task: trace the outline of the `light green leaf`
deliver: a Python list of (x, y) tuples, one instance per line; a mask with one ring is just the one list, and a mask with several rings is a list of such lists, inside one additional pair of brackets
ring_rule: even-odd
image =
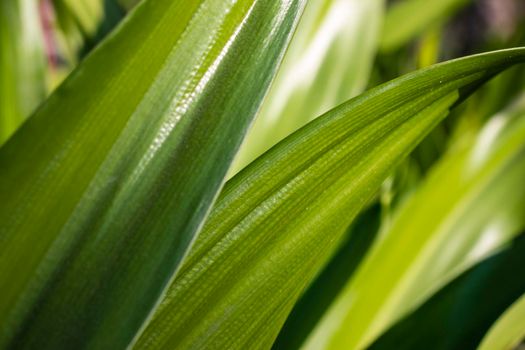
[(435, 167), (417, 191), (400, 209), (383, 238), (376, 244), (355, 275), (324, 317), (322, 323), (311, 337), (310, 344), (316, 344), (323, 339), (329, 348), (364, 348), (394, 322), (420, 304), (457, 274), (489, 255), (506, 243), (525, 225), (525, 219), (522, 214), (525, 210), (525, 189), (523, 183), (525, 169), (525, 97), (505, 113), (492, 118), (475, 140), (468, 141), (452, 150)]
[(0, 146), (4, 143), (19, 126), (23, 121), (37, 106), (45, 96), (46, 78), (46, 62), (41, 25), (38, 13), (38, 2), (34, 0), (9, 0), (0, 2)]
[(521, 298), (512, 305), (500, 318), (489, 331), (479, 347), (479, 350), (505, 350), (517, 348), (525, 339), (525, 293)]
[(381, 184), (391, 171), (447, 113), (449, 108), (467, 93), (500, 70), (525, 59), (525, 49), (521, 48), (475, 56), (438, 65), (410, 74), (373, 89), (318, 118), (287, 138), (255, 161), (228, 182), (180, 272), (137, 343), (136, 348), (215, 348), (228, 349), (267, 348), (272, 344), (287, 315), (299, 296), (338, 246), (349, 223), (378, 190)]
[(84, 36), (88, 39), (93, 39), (98, 35), (108, 32), (112, 28), (114, 24), (118, 22), (122, 16), (121, 9), (115, 0), (53, 0), (53, 4), (58, 8), (59, 12), (64, 11), (68, 12)]
[(441, 0), (437, 1), (419, 0), (401, 0), (392, 5), (387, 11), (381, 37), (380, 46), (381, 51), (386, 52), (392, 51), (402, 46), (426, 30), (431, 26), (437, 24), (444, 18), (446, 18), (456, 11), (470, 2), (470, 0)]
[(51, 349), (69, 348), (118, 349), (127, 346), (172, 277), (219, 190), (235, 152), (267, 89), (304, 5), (303, 0), (201, 0), (150, 0), (142, 2), (107, 40), (92, 53), (0, 150), (0, 283), (2, 290), (0, 301), (0, 347)]
[[(493, 322), (518, 298), (525, 292), (525, 279), (516, 277), (516, 267), (525, 265), (525, 235), (521, 236), (500, 252), (476, 265), (462, 274), (436, 293), (420, 307), (392, 327), (367, 349), (372, 350), (418, 350), (422, 349), (433, 350), (476, 349)], [(512, 350), (512, 347), (491, 346), (489, 350)], [(521, 339), (517, 338), (515, 343)]]
[(283, 64), (255, 122), (242, 146), (230, 174), (234, 174), (285, 137), (311, 120), (335, 106), (362, 92), (367, 85), (377, 46), (383, 7), (383, 0), (309, 0), (296, 32), (284, 59)]
[(271, 349), (281, 349), (286, 350), (299, 349), (312, 330), (314, 329), (326, 310), (337, 296), (348, 280), (358, 267), (377, 235), (381, 220), (381, 206), (377, 202), (363, 212), (355, 219), (334, 256), (323, 270), (308, 287), (305, 292), (294, 306)]

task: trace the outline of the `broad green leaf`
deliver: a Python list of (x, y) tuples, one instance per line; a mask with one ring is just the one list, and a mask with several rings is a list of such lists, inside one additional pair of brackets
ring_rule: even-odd
[(329, 310), (309, 341), (312, 345), (324, 340), (328, 348), (364, 348), (394, 322), (428, 298), (434, 292), (463, 270), (492, 253), (511, 239), (525, 224), (525, 219), (522, 214), (525, 210), (525, 188), (523, 184), (525, 173), (525, 96), (506, 112), (492, 118), (475, 140), (468, 141), (452, 150), (435, 166), (417, 191), (400, 209), (393, 221), (391, 226), (372, 250), (349, 283)]
[(230, 174), (234, 174), (278, 142), (308, 122), (333, 107), (362, 92), (366, 86), (376, 51), (383, 8), (383, 0), (309, 0), (281, 67), (257, 118), (242, 146)]
[(478, 350), (498, 350), (517, 349), (519, 344), (523, 342), (525, 338), (525, 294), (523, 294), (520, 299), (515, 302), (497, 321), (484, 338)]
[(360, 263), (376, 237), (379, 229), (381, 218), (381, 206), (376, 203), (359, 215), (354, 221), (334, 256), (323, 270), (308, 287), (306, 291), (294, 306), (292, 310), (272, 347), (274, 349), (290, 350), (299, 348), (343, 287)]
[(214, 200), (241, 139), (260, 104), (304, 5), (302, 0), (247, 0), (221, 1), (149, 0), (141, 3), (106, 41), (93, 51), (57, 90), (0, 150), (0, 283), (2, 290), (0, 301), (0, 347), (52, 349), (65, 348), (125, 348), (148, 315), (173, 275)]
[(228, 182), (180, 272), (136, 344), (136, 348), (267, 348), (271, 345), (289, 312), (304, 288), (313, 278), (338, 246), (351, 220), (374, 195), (391, 170), (447, 113), (450, 108), (474, 88), (500, 70), (525, 59), (525, 49), (521, 48), (475, 56), (434, 66), (405, 76), (373, 89), (318, 118), (284, 140), (251, 164)]
[[(421, 349), (436, 350), (475, 349), (479, 344), (491, 325), (505, 310), (510, 305), (525, 292), (525, 279), (516, 276), (516, 268), (525, 265), (525, 236), (522, 236), (511, 245), (497, 254), (471, 268), (440, 290), (419, 308), (392, 327), (367, 349), (372, 350), (417, 350)], [(499, 340), (505, 341), (512, 340), (507, 346), (491, 346), (486, 349), (493, 350), (513, 350), (512, 346), (517, 344), (525, 333), (521, 327), (521, 334), (516, 333), (515, 339), (504, 338)], [(511, 333), (513, 328), (510, 322), (505, 330)]]
[(38, 14), (38, 2), (34, 0), (9, 0), (0, 2), (0, 145), (2, 145), (45, 97), (46, 77), (46, 62), (41, 25)]
[(433, 25), (437, 24), (445, 18), (470, 2), (470, 0), (441, 0), (437, 1), (419, 0), (400, 0), (392, 5), (388, 10), (386, 14), (380, 42), (380, 49), (384, 52), (389, 52), (397, 49), (416, 37)]

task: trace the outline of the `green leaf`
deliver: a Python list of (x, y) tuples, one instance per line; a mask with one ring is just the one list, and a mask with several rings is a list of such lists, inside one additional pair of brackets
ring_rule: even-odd
[(2, 290), (0, 301), (0, 347), (52, 349), (69, 348), (123, 348), (127, 346), (171, 279), (218, 192), (235, 152), (267, 89), (304, 5), (302, 0), (252, 0), (222, 1), (151, 0), (142, 2), (112, 35), (84, 61), (0, 151), (0, 283)]
[[(475, 349), (495, 319), (525, 291), (525, 279), (516, 277), (516, 267), (525, 265), (525, 236), (521, 235), (512, 245), (496, 255), (478, 264), (461, 275), (434, 295), (418, 309), (393, 326), (367, 349), (372, 350), (388, 350), (392, 349), (407, 350), (413, 350), (426, 349), (430, 350)], [(521, 327), (521, 333), (516, 336), (508, 346), (494, 345), (486, 348), (492, 350), (511, 350), (512, 346), (519, 342), (525, 333)], [(507, 331), (512, 332), (512, 324), (508, 323)], [(510, 338), (501, 338), (503, 343)]]
[[(92, 40), (99, 36), (109, 32), (112, 28), (122, 17), (122, 11), (115, 0), (53, 0), (53, 4), (57, 8), (59, 13), (66, 12), (71, 16), (82, 33), (88, 40)], [(60, 22), (60, 15), (58, 19)]]
[(271, 345), (296, 300), (338, 246), (350, 222), (377, 191), (390, 172), (447, 113), (450, 108), (474, 88), (497, 72), (515, 63), (525, 61), (525, 49), (521, 48), (475, 56), (438, 65), (405, 76), (373, 89), (318, 118), (287, 138), (255, 161), (228, 182), (187, 259), (136, 345), (140, 348), (266, 348)]
[(117, 0), (120, 6), (127, 10), (130, 10), (135, 6), (142, 0)]
[(46, 62), (41, 25), (38, 13), (38, 2), (33, 0), (10, 0), (0, 2), (0, 146), (4, 143), (45, 97), (46, 77)]
[(525, 210), (525, 188), (523, 184), (525, 171), (525, 96), (505, 113), (493, 117), (475, 140), (467, 141), (453, 149), (436, 165), (417, 191), (398, 211), (389, 229), (383, 233), (383, 238), (376, 244), (352, 279), (329, 310), (311, 338), (311, 344), (315, 344), (322, 339), (329, 347), (364, 348), (394, 322), (420, 304), (459, 273), (500, 248), (525, 226), (525, 219), (522, 214)]
[(294, 306), (278, 336), (272, 348), (286, 350), (299, 349), (307, 337), (317, 324), (326, 310), (337, 296), (366, 254), (377, 235), (381, 219), (381, 206), (376, 203), (359, 215), (354, 221), (334, 256), (323, 270), (315, 279)]
[(78, 64), (79, 60), (92, 50), (101, 40), (105, 38), (122, 19), (124, 16), (124, 11), (118, 3), (114, 0), (53, 0), (53, 8), (55, 17), (58, 24), (57, 28), (51, 33), (56, 42), (56, 50), (60, 50), (62, 60), (67, 61), (67, 70), (62, 67), (56, 67), (65, 70), (62, 75), (66, 75)]
[(470, 2), (472, 0), (441, 0), (437, 1), (419, 0), (403, 0), (396, 3), (389, 8), (386, 14), (380, 42), (380, 49), (384, 52), (389, 52), (399, 48), (433, 25), (438, 24), (442, 19), (446, 18), (456, 11)]
[(230, 173), (234, 174), (289, 134), (329, 109), (362, 92), (367, 85), (377, 46), (383, 9), (383, 0), (309, 0), (281, 67), (258, 116), (242, 146)]
[[(525, 339), (525, 294), (523, 294), (520, 299), (515, 302), (497, 321), (484, 338), (478, 350), (497, 350), (518, 349), (518, 345)], [(521, 254), (525, 257), (525, 252)]]

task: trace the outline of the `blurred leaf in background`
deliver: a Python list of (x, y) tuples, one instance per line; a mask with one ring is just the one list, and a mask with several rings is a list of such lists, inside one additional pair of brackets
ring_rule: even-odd
[(479, 261), (504, 245), (525, 225), (525, 218), (521, 213), (525, 212), (525, 187), (523, 183), (525, 170), (525, 97), (521, 99), (505, 113), (492, 118), (475, 139), (467, 140), (453, 149), (437, 164), (412, 196), (395, 212), (393, 223), (375, 244), (371, 251), (317, 328), (309, 342), (317, 345), (322, 342), (327, 347), (361, 348), (366, 346), (398, 318), (417, 306), (437, 289), (464, 269)]
[(404, 45), (409, 41), (416, 38), (423, 31), (428, 30), (429, 26), (437, 25), (448, 18), (462, 6), (464, 6), (473, 0), (441, 0), (437, 1), (419, 0), (404, 0), (393, 3), (388, 11), (383, 27), (380, 44), (381, 51), (386, 52), (392, 51), (398, 49)]
[[(431, 298), (415, 311), (400, 321), (387, 331), (368, 348), (372, 350), (411, 349), (474, 349), (478, 347), (484, 335), (497, 318), (518, 298), (525, 292), (525, 279), (517, 277), (517, 267), (525, 266), (525, 235), (522, 234), (501, 251), (466, 271), (443, 288), (435, 293)], [(499, 332), (504, 332), (508, 334), (498, 334), (497, 343), (484, 345), (486, 350), (511, 350), (521, 341), (525, 331), (523, 321), (519, 324), (519, 320), (524, 318), (523, 309), (521, 315), (517, 314), (522, 306), (516, 305), (517, 309), (507, 316), (513, 319), (504, 321), (506, 325), (499, 325)]]
[(0, 145), (4, 143), (25, 119), (38, 105), (46, 97), (47, 71), (47, 66), (44, 44), (44, 37), (40, 20), (38, 2), (34, 0), (9, 0), (0, 2), (0, 133)]
[[(524, 345), (525, 337), (525, 293), (514, 304), (509, 307), (507, 311), (501, 316), (485, 336), (479, 348), (481, 350), (504, 349), (518, 349)], [(525, 252), (521, 254), (524, 256)]]
[(230, 174), (234, 174), (286, 136), (329, 109), (362, 92), (367, 85), (376, 50), (383, 9), (383, 0), (310, 0), (301, 19), (298, 29), (287, 52), (283, 63), (257, 118), (241, 148)]

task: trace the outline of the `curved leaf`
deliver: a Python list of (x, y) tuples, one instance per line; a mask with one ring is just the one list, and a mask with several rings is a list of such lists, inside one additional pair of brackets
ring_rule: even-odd
[(395, 321), (420, 304), (457, 274), (500, 248), (525, 226), (525, 219), (522, 214), (525, 210), (525, 188), (523, 184), (525, 173), (525, 97), (504, 114), (499, 115), (492, 119), (476, 139), (453, 150), (433, 168), (430, 174), (411, 198), (401, 207), (388, 230), (383, 234), (384, 238), (375, 245), (352, 279), (327, 313), (309, 342), (315, 344), (322, 339), (331, 347), (364, 348)]
[(379, 204), (374, 204), (355, 219), (345, 236), (346, 236), (337, 252), (320, 274), (315, 279), (294, 306), (278, 336), (272, 348), (286, 350), (299, 349), (321, 318), (326, 310), (344, 287), (346, 283), (355, 271), (371, 246), (378, 233), (381, 219), (381, 208)]
[[(484, 338), (478, 350), (498, 350), (517, 349), (519, 344), (523, 342), (525, 338), (525, 293), (514, 304), (509, 307), (507, 311), (500, 317)], [(521, 255), (525, 256), (525, 252)]]
[[(525, 266), (525, 236), (522, 236), (511, 245), (494, 256), (476, 265), (461, 275), (435, 294), (419, 308), (392, 327), (367, 349), (372, 350), (388, 350), (392, 349), (407, 350), (429, 349), (434, 350), (475, 349), (495, 319), (525, 291), (525, 279), (516, 277), (516, 266)], [(490, 346), (489, 350), (511, 350), (512, 346)], [(514, 343), (508, 345), (515, 345), (520, 339), (518, 335)], [(524, 335), (522, 327), (520, 336)]]
[(255, 161), (228, 182), (179, 274), (137, 343), (137, 348), (265, 348), (271, 345), (287, 315), (302, 291), (334, 252), (350, 222), (376, 192), (393, 167), (440, 121), (460, 98), (501, 69), (525, 60), (525, 49), (521, 48), (470, 57), (434, 66), (405, 76), (371, 90), (318, 118), (287, 138)]
[(122, 348), (128, 345), (172, 277), (219, 190), (234, 154), (268, 87), (304, 4), (303, 0), (204, 0), (200, 1), (170, 0), (143, 1), (111, 36), (84, 61), (0, 151), (0, 283), (2, 290), (0, 301), (0, 347), (35, 348)]
[(333, 107), (362, 92), (367, 84), (377, 46), (383, 8), (383, 0), (309, 0), (280, 69), (265, 101), (236, 158), (231, 173), (234, 174), (278, 142), (311, 120)]

